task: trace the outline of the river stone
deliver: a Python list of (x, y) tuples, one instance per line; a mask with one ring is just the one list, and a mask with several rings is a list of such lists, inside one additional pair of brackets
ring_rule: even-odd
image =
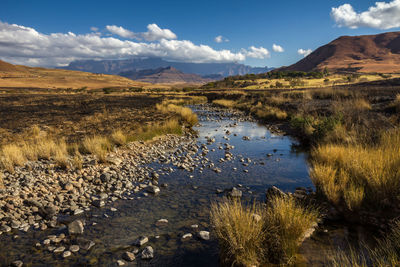
[(160, 191), (159, 187), (158, 187), (154, 185), (150, 185), (152, 186), (148, 186), (146, 189), (147, 192), (149, 193), (156, 194), (160, 192)]
[(19, 260), (15, 260), (17, 261), (13, 261), (11, 265), (11, 266), (16, 267), (22, 267), (23, 266), (23, 262)]
[(111, 175), (108, 173), (102, 173), (100, 176), (100, 178), (101, 182), (106, 183), (110, 181), (111, 179)]
[(71, 254), (71, 251), (67, 251), (69, 250), (65, 251), (64, 250), (62, 257), (63, 255), (63, 259), (64, 258), (71, 256), (72, 252)]
[(154, 250), (151, 246), (147, 246), (142, 252), (141, 254), (141, 258), (144, 259), (152, 259), (154, 256)]
[(96, 243), (90, 240), (84, 239), (83, 238), (78, 240), (78, 243), (80, 247), (81, 248), (85, 250), (90, 250), (95, 244)]
[(6, 233), (11, 231), (11, 227), (10, 227), (7, 225), (3, 225), (0, 227), (0, 231)]
[(242, 196), (242, 191), (241, 191), (235, 187), (234, 187), (228, 192), (228, 196), (234, 198), (238, 198)]
[(104, 206), (105, 206), (105, 202), (102, 200), (94, 200), (93, 202), (92, 200), (92, 205), (98, 208), (100, 208)]
[(168, 220), (166, 219), (160, 219), (156, 222), (156, 226), (164, 226), (168, 224)]
[(199, 234), (199, 238), (203, 240), (209, 240), (210, 238), (210, 233), (207, 231), (200, 231)]
[(131, 262), (135, 260), (135, 256), (134, 253), (130, 252), (126, 251), (128, 252), (124, 252), (122, 256), (123, 259), (129, 262)]
[(268, 188), (266, 192), (266, 200), (268, 203), (268, 200), (272, 199), (274, 197), (286, 197), (287, 195), (282, 191), (278, 188), (274, 186), (273, 186), (269, 188)]
[(83, 234), (84, 230), (84, 225), (82, 221), (80, 220), (76, 220), (68, 224), (68, 230), (69, 234)]
[(141, 246), (148, 242), (148, 237), (142, 236), (135, 240), (133, 244), (136, 246)]
[(192, 234), (191, 233), (187, 233), (182, 236), (182, 240), (186, 240), (190, 238), (192, 238)]
[(69, 248), (70, 251), (74, 253), (79, 251), (79, 249), (80, 249), (78, 245), (71, 245)]
[(61, 246), (59, 247), (53, 250), (55, 251), (52, 252), (56, 253), (60, 253), (64, 251), (65, 249), (65, 247)]

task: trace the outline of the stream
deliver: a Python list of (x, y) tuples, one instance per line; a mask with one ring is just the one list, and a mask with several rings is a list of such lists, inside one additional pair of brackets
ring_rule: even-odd
[[(209, 151), (206, 156), (221, 172), (216, 172), (211, 168), (197, 168), (192, 172), (179, 169), (171, 164), (153, 163), (151, 167), (158, 170), (167, 167), (172, 167), (175, 171), (171, 173), (162, 173), (159, 178), (159, 184), (167, 183), (168, 187), (162, 188), (160, 194), (147, 196), (142, 192), (136, 193), (134, 200), (118, 200), (100, 209), (95, 208), (76, 217), (86, 220), (85, 232), (81, 237), (96, 243), (89, 251), (82, 250), (65, 259), (61, 255), (50, 252), (43, 246), (34, 246), (49, 235), (67, 232), (65, 227), (40, 231), (31, 230), (26, 233), (20, 232), (0, 235), (0, 259), (21, 260), (28, 266), (116, 266), (123, 252), (134, 250), (133, 241), (141, 236), (148, 236), (149, 242), (144, 246), (151, 245), (154, 249), (154, 258), (150, 260), (141, 260), (139, 254), (133, 263), (126, 262), (126, 266), (218, 266), (218, 244), (212, 232), (209, 215), (211, 203), (220, 200), (226, 194), (218, 192), (235, 187), (243, 192), (242, 200), (249, 203), (255, 200), (264, 201), (266, 189), (273, 185), (285, 191), (294, 191), (296, 187), (312, 187), (308, 172), (307, 153), (297, 149), (299, 143), (290, 137), (272, 133), (268, 128), (242, 115), (233, 114), (226, 110), (212, 108), (206, 105), (191, 106), (199, 118), (199, 125), (193, 128), (198, 132), (197, 142), (199, 146), (204, 144)], [(201, 240), (197, 235), (201, 230), (210, 231), (210, 240)], [(233, 155), (232, 160), (225, 160), (225, 144), (235, 147), (228, 151)], [(159, 219), (168, 219), (168, 224), (155, 225)], [(182, 240), (182, 235), (192, 233), (193, 237)], [(215, 142), (207, 144), (207, 139), (215, 138)], [(201, 147), (198, 153), (202, 153)]]

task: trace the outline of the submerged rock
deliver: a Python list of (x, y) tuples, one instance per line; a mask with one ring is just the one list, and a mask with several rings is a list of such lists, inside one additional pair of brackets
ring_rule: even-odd
[(135, 256), (134, 253), (130, 252), (126, 251), (128, 252), (124, 252), (122, 256), (123, 259), (129, 262), (131, 262), (135, 260)]
[(209, 240), (210, 238), (210, 233), (207, 231), (200, 231), (198, 235), (200, 239), (205, 240)]
[(154, 256), (154, 250), (151, 246), (147, 246), (142, 252), (141, 254), (141, 258), (144, 259), (152, 259)]
[(68, 224), (68, 230), (69, 234), (83, 234), (84, 230), (84, 225), (82, 221), (80, 220), (76, 220)]

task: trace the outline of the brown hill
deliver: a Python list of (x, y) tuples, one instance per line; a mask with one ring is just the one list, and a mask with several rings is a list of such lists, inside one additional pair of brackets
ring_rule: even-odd
[(127, 78), (115, 75), (95, 74), (86, 72), (66, 70), (57, 69), (37, 68), (11, 64), (0, 60), (0, 88), (73, 88), (75, 89), (85, 87), (89, 89), (95, 89), (109, 87), (145, 87), (152, 86), (151, 84), (132, 80)]
[(180, 71), (173, 67), (170, 66), (165, 68), (150, 69), (135, 71), (129, 71), (120, 73), (120, 75), (134, 80), (139, 81), (151, 83), (158, 83), (169, 84), (174, 83), (174, 84), (178, 83), (203, 84), (211, 81), (213, 79), (207, 79), (200, 76), (196, 74), (190, 74), (184, 73)]
[(400, 32), (390, 32), (376, 35), (354, 36), (343, 36), (326, 45), (322, 46), (306, 57), (298, 62), (288, 67), (285, 67), (280, 70), (293, 70), (302, 71), (321, 70), (325, 68), (334, 71), (348, 71), (367, 72), (390, 73), (400, 73)]

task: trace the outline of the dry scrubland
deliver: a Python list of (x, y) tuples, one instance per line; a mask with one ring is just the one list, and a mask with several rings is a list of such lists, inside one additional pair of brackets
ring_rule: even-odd
[(58, 167), (65, 168), (82, 168), (82, 154), (94, 154), (100, 162), (105, 162), (108, 153), (116, 146), (123, 146), (128, 142), (140, 140), (150, 140), (156, 136), (168, 134), (183, 134), (182, 124), (191, 126), (197, 123), (197, 116), (188, 108), (182, 107), (183, 104), (205, 101), (204, 97), (189, 97), (173, 99), (169, 103), (165, 96), (127, 95), (106, 95), (102, 94), (82, 94), (6, 94), (0, 95), (0, 131), (2, 138), (0, 142), (0, 168), (10, 172), (14, 172), (14, 167), (23, 165), (28, 161), (33, 161), (41, 159), (53, 160)]
[[(362, 250), (341, 251), (327, 258), (328, 265), (339, 266), (399, 266), (399, 224), (396, 219), (400, 210), (397, 204), (400, 197), (400, 80), (394, 80), (389, 82), (385, 81), (359, 85), (333, 87), (318, 89), (288, 90), (273, 90), (256, 93), (241, 90), (231, 94), (210, 90), (208, 94), (216, 105), (228, 108), (238, 108), (246, 111), (264, 121), (280, 124), (285, 130), (298, 137), (311, 148), (311, 177), (316, 187), (318, 199), (329, 203), (347, 220), (353, 223), (370, 224), (365, 218), (374, 217), (392, 227), (391, 232), (377, 240), (378, 244), (372, 248), (367, 246)], [(243, 251), (239, 249), (247, 246), (248, 240), (241, 240), (236, 236), (250, 236), (242, 226), (253, 223), (250, 215), (246, 218), (238, 217), (234, 211), (239, 207), (235, 204), (224, 204), (214, 208), (213, 214), (221, 215), (221, 210), (233, 209), (225, 214), (226, 218), (214, 221), (217, 229), (236, 227), (228, 231), (235, 232), (236, 239), (229, 235), (218, 230), (221, 246), (226, 259), (243, 263), (249, 258), (255, 259), (251, 254), (242, 255)], [(246, 207), (240, 207), (250, 214), (257, 212)], [(261, 231), (259, 235), (262, 240), (269, 235)], [(256, 232), (258, 227), (252, 227)], [(255, 247), (247, 250), (254, 251)]]

